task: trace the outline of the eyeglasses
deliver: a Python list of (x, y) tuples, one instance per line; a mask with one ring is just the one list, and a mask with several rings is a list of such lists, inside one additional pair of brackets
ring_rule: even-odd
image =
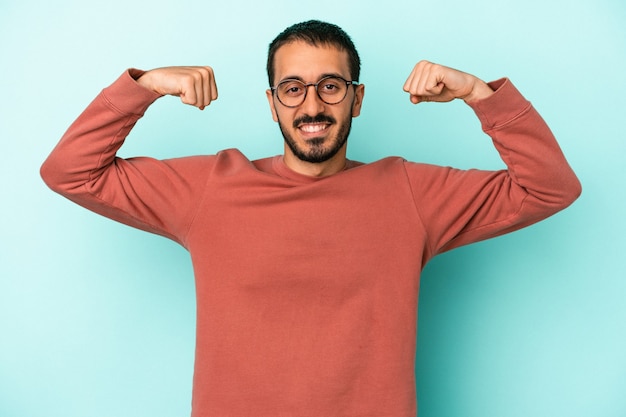
[(309, 86), (314, 86), (319, 98), (324, 102), (331, 105), (340, 103), (346, 97), (349, 85), (358, 85), (357, 81), (349, 81), (337, 76), (328, 76), (323, 78), (316, 83), (305, 83), (296, 79), (287, 79), (282, 81), (274, 87), (271, 87), (272, 92), (276, 92), (277, 99), (285, 106), (291, 108), (300, 106), (305, 101)]

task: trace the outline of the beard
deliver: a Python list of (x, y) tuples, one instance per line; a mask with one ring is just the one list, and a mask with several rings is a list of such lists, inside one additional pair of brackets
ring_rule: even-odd
[[(279, 126), (285, 142), (296, 157), (302, 161), (312, 163), (321, 163), (329, 160), (335, 156), (346, 143), (351, 129), (352, 116), (350, 114), (339, 126), (339, 130), (335, 136), (326, 138), (322, 137), (308, 139), (306, 142), (308, 146), (306, 150), (300, 147), (280, 120), (278, 120)], [(294, 120), (293, 127), (295, 129), (302, 123), (321, 123), (326, 122), (333, 125), (337, 123), (333, 117), (319, 113), (316, 117), (304, 116)]]

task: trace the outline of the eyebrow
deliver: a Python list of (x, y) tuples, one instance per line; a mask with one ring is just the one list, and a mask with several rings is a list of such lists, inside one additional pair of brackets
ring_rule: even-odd
[[(277, 84), (278, 84), (286, 80), (297, 80), (302, 82), (306, 84), (306, 82), (302, 77), (295, 75), (291, 75), (279, 80)], [(344, 76), (338, 73), (324, 73), (319, 77), (318, 81), (324, 78), (329, 77), (338, 77), (343, 79), (347, 79)]]

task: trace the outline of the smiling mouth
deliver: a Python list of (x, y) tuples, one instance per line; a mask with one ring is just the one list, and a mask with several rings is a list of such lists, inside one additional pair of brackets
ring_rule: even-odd
[(319, 133), (325, 131), (330, 125), (331, 124), (323, 123), (303, 123), (305, 124), (301, 124), (298, 128), (299, 129), (305, 133)]

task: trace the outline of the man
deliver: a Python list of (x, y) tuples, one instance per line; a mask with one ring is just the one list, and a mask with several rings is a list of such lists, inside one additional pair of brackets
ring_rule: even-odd
[(216, 84), (210, 67), (171, 67), (146, 71), (130, 69), (96, 98), (69, 129), (41, 169), (48, 186), (79, 204), (118, 221), (171, 238), (189, 250), (194, 266), (197, 294), (197, 342), (192, 409), (193, 416), (318, 417), (406, 417), (416, 415), (414, 368), (417, 304), (420, 272), (429, 259), (444, 251), (521, 228), (565, 208), (580, 194), (580, 186), (544, 121), (506, 78), (489, 84), (471, 75), (429, 62), (418, 62), (403, 86), (412, 103), (463, 99), (476, 113), (509, 169), (500, 171), (459, 170), (387, 158), (367, 165), (345, 159), (351, 119), (359, 115), (364, 96), (364, 86), (358, 83), (360, 60), (351, 40), (338, 26), (313, 20), (289, 27), (271, 43), (268, 58), (268, 103), (285, 139), (284, 155), (251, 161), (234, 149), (216, 154), (159, 161), (149, 158), (120, 159), (114, 155), (133, 126), (153, 101), (163, 95), (179, 96), (183, 102), (203, 109), (218, 97)]

